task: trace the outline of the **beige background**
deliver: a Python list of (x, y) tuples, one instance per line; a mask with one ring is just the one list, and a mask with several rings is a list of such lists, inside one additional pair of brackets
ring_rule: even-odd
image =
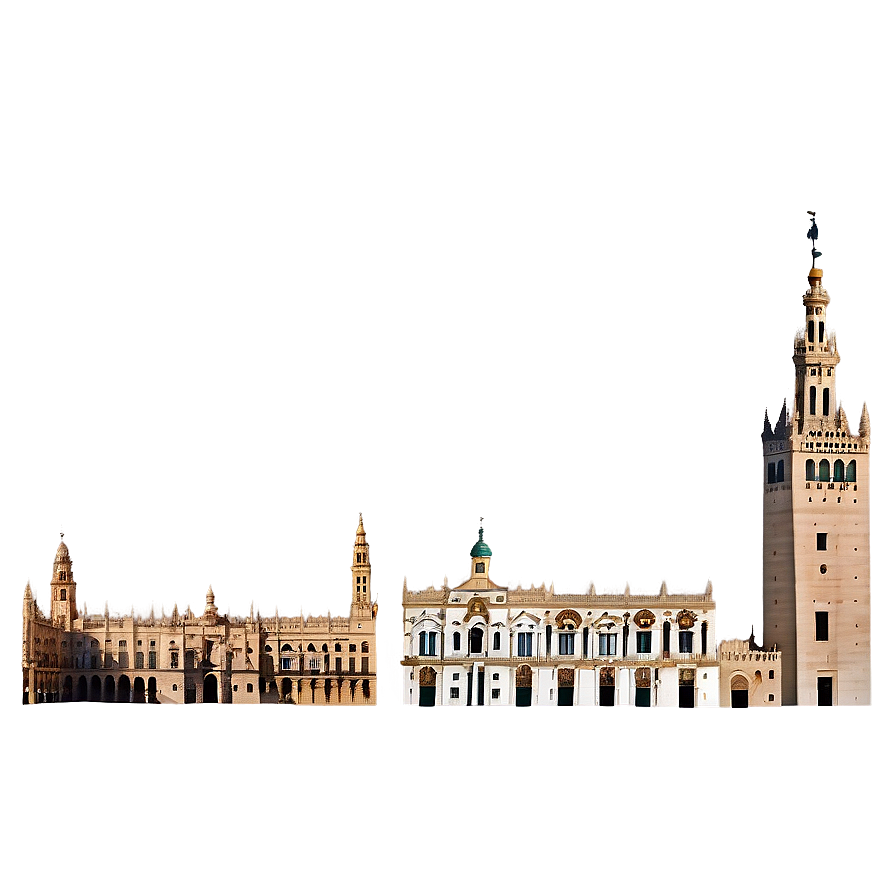
[[(249, 890), (275, 865), (286, 887), (356, 891), (377, 877), (399, 892), (551, 886), (563, 868), (581, 886), (651, 884), (677, 893), (734, 881), (803, 880), (801, 891), (827, 892), (871, 875), (881, 845), (866, 804), (893, 795), (884, 734), (891, 712), (884, 645), (892, 416), (888, 397), (892, 23), (873, 6), (801, 5), (739, 9), (709, 5), (477, 4), (50, 4), (4, 7), (0, 17), (3, 141), (1, 373), (4, 385), (2, 558), (8, 852), (36, 889), (96, 890), (89, 868), (102, 856), (107, 879), (141, 892), (164, 886)], [(817, 210), (829, 311), (841, 355), (838, 392), (854, 428), (864, 400), (872, 418), (873, 708), (849, 713), (621, 715), (609, 731), (589, 716), (423, 716), (400, 706), (400, 589), (461, 578), (482, 515), (496, 581), (601, 590), (699, 590), (712, 578), (720, 638), (761, 635), (761, 420), (793, 395), (791, 352), (809, 260), (806, 209)], [(18, 707), (21, 594), (29, 577), (43, 607), (59, 530), (73, 552), (79, 599), (94, 610), (200, 605), (211, 581), (221, 611), (342, 612), (350, 596), (346, 531), (364, 511), (378, 601), (379, 707), (310, 716), (259, 706), (147, 714), (140, 708), (73, 707), (26, 713)], [(650, 853), (650, 872), (634, 871), (634, 851)], [(835, 851), (821, 834), (838, 818)]]

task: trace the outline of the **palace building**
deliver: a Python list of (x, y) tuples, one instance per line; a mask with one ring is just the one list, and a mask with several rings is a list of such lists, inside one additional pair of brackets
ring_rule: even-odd
[(372, 601), (371, 566), (364, 524), (360, 518), (353, 547), (351, 604), (349, 616), (263, 617), (252, 610), (246, 618), (220, 615), (210, 586), (201, 615), (175, 610), (162, 618), (134, 616), (87, 615), (78, 613), (70, 552), (64, 541), (59, 545), (53, 564), (50, 618), (43, 615), (28, 583), (23, 601), (23, 703), (70, 701), (157, 703), (273, 703), (331, 705), (375, 704), (376, 700), (376, 603)]

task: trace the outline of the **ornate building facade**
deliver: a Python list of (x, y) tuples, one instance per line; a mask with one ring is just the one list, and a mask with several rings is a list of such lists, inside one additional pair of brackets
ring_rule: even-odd
[(349, 616), (263, 617), (251, 610), (247, 618), (221, 616), (210, 586), (202, 615), (176, 610), (162, 618), (134, 616), (87, 615), (78, 613), (70, 552), (64, 542), (59, 544), (53, 564), (50, 618), (43, 615), (28, 583), (23, 600), (23, 702), (250, 703), (349, 705), (376, 703), (376, 603), (372, 601), (372, 583), (369, 550), (361, 517), (353, 546), (351, 606)]
[(555, 594), (552, 588), (509, 589), (494, 583), (488, 576), (492, 553), (479, 530), (479, 539), (471, 550), (471, 578), (457, 586), (409, 592), (405, 583), (402, 602), (404, 619), (404, 703), (422, 705), (584, 705), (606, 707), (618, 705), (699, 707), (718, 706), (719, 670), (715, 644), (715, 606), (710, 585), (700, 594), (669, 594), (664, 583), (658, 595), (598, 595), (593, 588), (587, 594)]

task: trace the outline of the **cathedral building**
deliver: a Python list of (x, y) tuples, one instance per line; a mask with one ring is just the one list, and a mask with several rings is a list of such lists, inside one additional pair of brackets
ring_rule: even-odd
[(372, 601), (371, 566), (364, 524), (360, 518), (352, 554), (352, 597), (349, 616), (264, 617), (252, 611), (244, 618), (220, 615), (210, 586), (201, 615), (175, 608), (169, 616), (144, 618), (137, 616), (86, 615), (78, 612), (70, 552), (62, 541), (54, 558), (49, 619), (38, 606), (29, 583), (26, 587), (23, 605), (23, 699), (25, 703), (68, 701), (156, 703), (272, 703), (334, 705), (372, 704), (376, 702), (376, 603)]

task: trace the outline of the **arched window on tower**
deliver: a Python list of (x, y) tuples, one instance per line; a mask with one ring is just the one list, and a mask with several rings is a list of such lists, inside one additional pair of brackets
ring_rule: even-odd
[(454, 651), (461, 651), (461, 637), (460, 632), (454, 632), (452, 642)]
[(815, 481), (816, 475), (816, 469), (814, 460), (808, 459), (806, 462), (806, 481)]
[(767, 483), (772, 485), (775, 481), (775, 466), (773, 462), (769, 462), (767, 466)]
[(824, 459), (819, 462), (818, 470), (819, 472), (818, 479), (823, 482), (830, 482), (830, 462), (826, 459)]
[(810, 402), (809, 415), (816, 415), (816, 387), (811, 385), (809, 395)]
[(842, 460), (839, 459), (834, 462), (834, 482), (844, 482), (845, 478), (845, 468)]
[(819, 321), (818, 332), (818, 341), (823, 343), (824, 339), (824, 321)]
[(777, 482), (784, 482), (784, 460), (779, 460), (777, 464), (777, 468), (776, 473)]
[(829, 388), (824, 388), (823, 393), (823, 409), (822, 413), (826, 416), (830, 414), (830, 392)]
[(501, 639), (500, 632), (496, 631), (495, 630), (493, 638), (493, 650), (500, 650), (500, 645)]
[(856, 461), (852, 459), (846, 468), (846, 482), (856, 482)]
[(807, 325), (808, 339), (809, 342), (815, 342), (815, 330), (814, 321), (809, 320)]

